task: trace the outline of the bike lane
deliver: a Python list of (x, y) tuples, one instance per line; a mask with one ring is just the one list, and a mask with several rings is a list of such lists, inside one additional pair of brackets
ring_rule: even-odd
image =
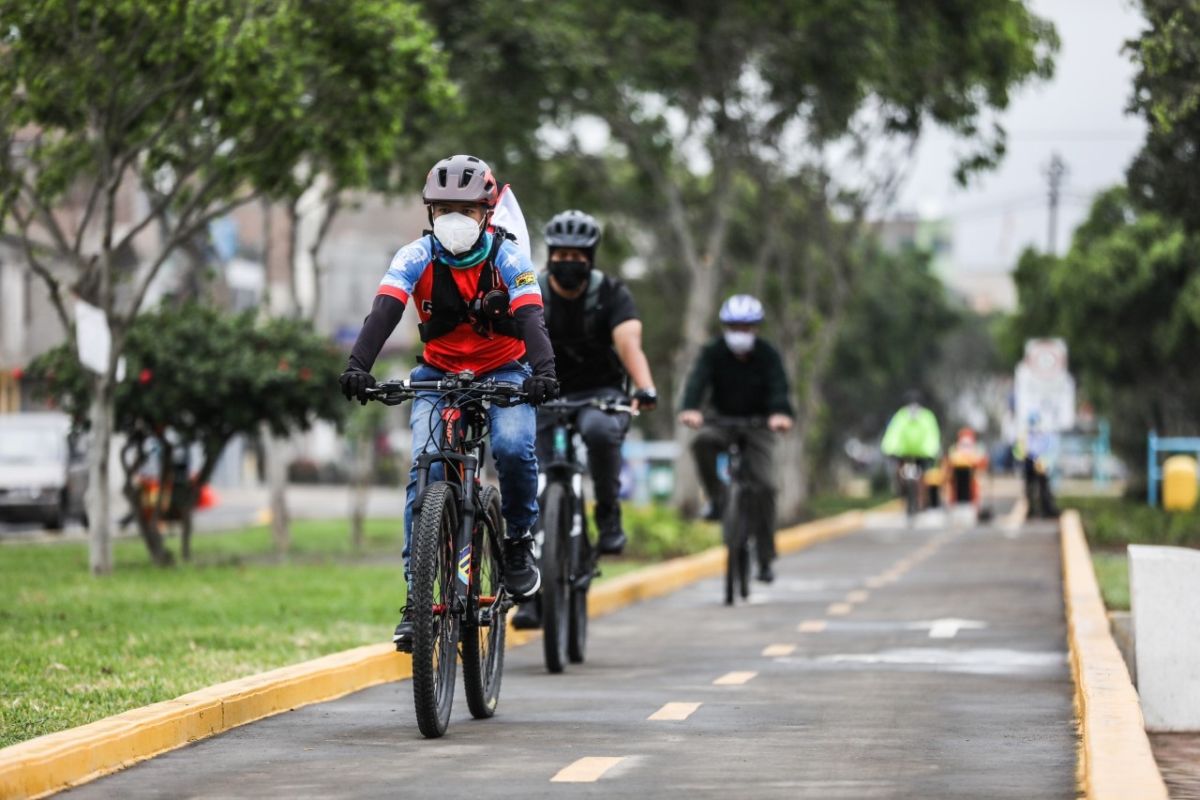
[(246, 725), (71, 791), (79, 797), (559, 797), (563, 796), (840, 797), (1075, 797), (1075, 736), (1072, 684), (1066, 657), (1057, 529), (1050, 524), (954, 528), (928, 513), (910, 530), (899, 516), (874, 515), (867, 529), (781, 559), (776, 583), (733, 609), (721, 605), (722, 582), (712, 579), (592, 622), (587, 663), (556, 676), (544, 673), (540, 642), (508, 651), (499, 711), (492, 721), (472, 721), (460, 694), (446, 738), (425, 741), (416, 730), (409, 682), (383, 686)]

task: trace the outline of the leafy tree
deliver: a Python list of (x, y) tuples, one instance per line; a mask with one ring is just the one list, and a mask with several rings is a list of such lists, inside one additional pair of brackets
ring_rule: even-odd
[[(181, 308), (165, 308), (139, 315), (130, 328), (126, 349), (128, 376), (115, 386), (115, 430), (124, 436), (121, 459), (124, 470), (123, 493), (133, 510), (140, 512), (144, 499), (139, 478), (157, 457), (159, 497), (148, 513), (135, 513), (139, 529), (153, 559), (160, 564), (170, 563), (171, 555), (164, 544), (159, 523), (169, 508), (182, 520), (182, 555), (189, 558), (192, 512), (197, 500), (196, 489), (208, 482), (226, 445), (235, 436), (255, 437), (262, 425), (278, 435), (308, 428), (316, 418), (340, 422), (346, 404), (328, 386), (341, 365), (340, 355), (302, 322), (280, 318), (257, 323), (251, 314), (230, 315), (202, 306), (188, 305)], [(30, 365), (27, 376), (40, 393), (59, 402), (82, 429), (89, 425), (92, 384), (69, 343), (41, 355)], [(173, 475), (174, 457), (180, 451), (201, 453), (194, 475)], [(164, 489), (174, 485), (171, 496)]]
[(0, 221), (33, 270), (46, 284), (63, 326), (74, 336), (73, 295), (101, 309), (114, 342), (106, 371), (91, 377), (91, 569), (98, 574), (111, 570), (107, 468), (117, 367), (134, 323), (159, 275), (180, 247), (202, 235), (210, 221), (260, 196), (296, 196), (313, 174), (331, 174), (338, 186), (362, 182), (381, 154), (390, 153), (409, 116), (449, 96), (440, 54), (414, 2), (373, 0), (338, 5), (260, 0), (44, 0), (0, 0)]
[(1194, 177), (1200, 165), (1200, 50), (1195, 46), (1200, 34), (1200, 8), (1195, 3), (1176, 0), (1141, 0), (1140, 6), (1148, 26), (1138, 38), (1126, 43), (1137, 70), (1129, 110), (1141, 116), (1149, 126), (1147, 142), (1128, 170), (1129, 186), (1140, 205), (1178, 218), (1191, 230), (1200, 230), (1200, 193)]
[[(906, 148), (928, 123), (946, 126), (968, 142), (959, 176), (990, 166), (1004, 153), (1004, 132), (989, 123), (991, 111), (1006, 108), (1011, 88), (1049, 74), (1057, 40), (1051, 26), (1016, 0), (845, 0), (765, 2), (572, 2), (541, 0), (514, 5), (493, 0), (432, 0), (427, 6), (449, 52), (452, 74), (495, 76), (485, 81), (464, 81), (464, 105), (471, 117), (449, 136), (465, 147), (494, 154), (503, 176), (521, 175), (540, 187), (572, 170), (570, 205), (588, 203), (621, 226), (653, 272), (658, 293), (669, 286), (678, 332), (670, 369), (679, 379), (710, 332), (719, 296), (748, 270), (801, 271), (817, 260), (825, 271), (813, 281), (829, 291), (804, 294), (809, 278), (784, 278), (799, 292), (791, 301), (804, 310), (806, 336), (786, 355), (797, 375), (817, 388), (853, 277), (846, 269), (861, 226), (824, 223), (834, 219), (860, 221), (868, 204), (886, 199), (895, 176), (891, 160), (853, 193), (841, 194), (829, 179), (828, 144), (851, 137), (863, 154), (890, 143)], [(817, 207), (778, 201), (800, 182), (816, 186), (800, 195)], [(789, 252), (800, 228), (820, 235), (817, 246)], [(560, 190), (553, 188), (531, 206), (536, 216), (552, 210), (539, 205)], [(819, 392), (800, 398), (805, 409), (820, 406)], [(539, 136), (521, 139), (536, 120)], [(739, 238), (734, 229), (741, 222), (751, 235)]]
[(1200, 239), (1186, 231), (1181, 223), (1153, 212), (1138, 212), (1123, 186), (1105, 192), (1095, 200), (1086, 221), (1075, 233), (1070, 251), (1060, 259), (1023, 254), (1016, 276), (1020, 309), (1013, 323), (1012, 337), (1061, 336), (1068, 342), (1073, 370), (1082, 378), (1084, 388), (1099, 410), (1113, 417), (1114, 445), (1135, 470), (1143, 463), (1146, 432), (1151, 429), (1183, 435), (1200, 433), (1200, 412), (1193, 401), (1200, 389), (1200, 376), (1194, 366), (1200, 362), (1200, 272), (1194, 267), (1200, 257)]

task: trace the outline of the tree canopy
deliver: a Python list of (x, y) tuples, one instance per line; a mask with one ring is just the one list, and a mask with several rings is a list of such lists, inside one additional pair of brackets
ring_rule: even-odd
[[(257, 322), (252, 314), (229, 315), (208, 307), (189, 305), (178, 308), (162, 308), (139, 316), (130, 331), (126, 352), (127, 375), (115, 388), (115, 430), (126, 438), (121, 455), (125, 473), (124, 493), (134, 510), (144, 508), (137, 477), (157, 458), (161, 486), (174, 481), (193, 490), (173, 498), (186, 524), (197, 499), (194, 490), (208, 481), (224, 449), (235, 435), (254, 439), (264, 423), (277, 435), (308, 429), (318, 418), (340, 423), (345, 410), (344, 400), (330, 388), (330, 377), (340, 368), (341, 355), (299, 320), (275, 319)], [(26, 374), (38, 393), (59, 403), (81, 429), (88, 427), (92, 388), (72, 346), (66, 343), (43, 354), (31, 364)], [(138, 516), (138, 523), (152, 555), (162, 564), (170, 560), (158, 530), (158, 519), (166, 509), (157, 507), (151, 516)], [(201, 459), (188, 476), (171, 476), (171, 452), (198, 450)]]

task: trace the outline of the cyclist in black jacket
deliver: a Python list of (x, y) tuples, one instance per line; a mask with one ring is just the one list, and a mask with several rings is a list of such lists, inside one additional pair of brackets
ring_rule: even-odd
[[(715, 414), (722, 417), (764, 417), (767, 422), (767, 429), (746, 431), (742, 464), (749, 480), (769, 491), (770, 507), (764, 510), (764, 519), (774, 520), (774, 487), (772, 460), (774, 433), (786, 432), (792, 428), (794, 413), (790, 400), (787, 377), (778, 350), (756, 335), (765, 315), (761, 302), (748, 295), (733, 295), (722, 306), (718, 315), (724, 327), (723, 335), (712, 340), (702, 349), (687, 380), (678, 418), (682, 425), (700, 430), (693, 442), (692, 449), (700, 477), (710, 501), (705, 518), (720, 520), (724, 497), (724, 486), (717, 472), (717, 456), (730, 448), (733, 432), (716, 426), (705, 426), (702, 410), (706, 399)], [(760, 553), (759, 580), (773, 580), (771, 565), (774, 553)]]

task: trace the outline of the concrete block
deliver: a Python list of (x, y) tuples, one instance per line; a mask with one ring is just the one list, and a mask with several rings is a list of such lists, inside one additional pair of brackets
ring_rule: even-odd
[(1161, 732), (1200, 731), (1200, 551), (1188, 548), (1129, 545), (1129, 557), (1131, 598), (1139, 694), (1147, 730)]

